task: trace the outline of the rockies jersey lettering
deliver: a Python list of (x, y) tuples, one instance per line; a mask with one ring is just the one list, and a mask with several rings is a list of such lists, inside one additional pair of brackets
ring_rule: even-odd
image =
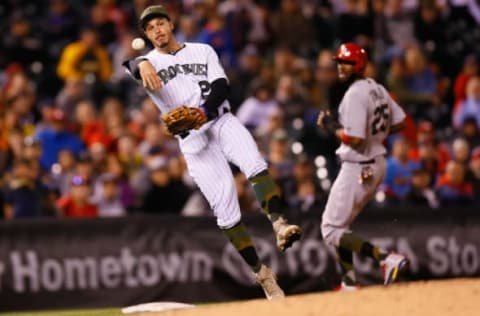
[(177, 76), (177, 74), (182, 74), (198, 76), (207, 76), (207, 70), (208, 64), (176, 64), (164, 69), (159, 69), (158, 74), (164, 84), (167, 84), (171, 80)]
[[(161, 52), (154, 48), (145, 55), (137, 57), (137, 59), (147, 59), (154, 67), (162, 82), (162, 87), (157, 91), (147, 90), (147, 93), (163, 114), (178, 107), (182, 106), (199, 107), (204, 103), (210, 92), (210, 83), (220, 78), (227, 78), (223, 68), (220, 63), (218, 57), (212, 47), (206, 44), (196, 43), (184, 43), (183, 47), (171, 54)], [(227, 99), (221, 107), (229, 107)]]

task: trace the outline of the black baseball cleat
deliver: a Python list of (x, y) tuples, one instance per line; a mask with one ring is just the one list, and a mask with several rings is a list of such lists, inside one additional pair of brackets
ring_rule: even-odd
[(284, 251), (293, 245), (294, 242), (300, 239), (301, 235), (301, 228), (296, 225), (290, 225), (284, 217), (279, 217), (273, 224), (273, 228), (276, 234), (277, 246), (281, 251)]

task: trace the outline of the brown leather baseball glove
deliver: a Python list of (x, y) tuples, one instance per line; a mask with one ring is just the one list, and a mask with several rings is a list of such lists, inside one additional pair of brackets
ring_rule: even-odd
[(207, 122), (207, 118), (204, 112), (200, 108), (181, 106), (161, 116), (166, 125), (169, 132), (174, 135), (180, 135), (185, 133), (193, 129), (198, 129)]

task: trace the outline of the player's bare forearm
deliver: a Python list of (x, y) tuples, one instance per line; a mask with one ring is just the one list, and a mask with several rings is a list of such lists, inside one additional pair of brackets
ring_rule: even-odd
[(343, 128), (339, 128), (335, 130), (335, 135), (341, 140), (344, 133), (344, 129)]
[(132, 77), (137, 80), (141, 80), (144, 88), (151, 90), (158, 90), (162, 87), (162, 82), (153, 65), (148, 59), (144, 59), (140, 58), (140, 59), (129, 60), (125, 61), (122, 65), (126, 68)]
[(400, 123), (396, 124), (392, 126), (391, 126), (390, 130), (390, 134), (393, 134), (398, 132), (402, 130), (405, 126), (405, 122), (403, 121)]
[(161, 88), (161, 80), (154, 67), (148, 60), (144, 60), (137, 64), (138, 65), (140, 76), (142, 80), (143, 84), (144, 87), (151, 90), (157, 90)]
[(335, 130), (335, 134), (339, 139), (341, 142), (349, 146), (353, 149), (357, 151), (359, 151), (363, 148), (365, 144), (365, 140), (361, 138), (350, 136), (347, 134), (343, 128), (339, 128)]

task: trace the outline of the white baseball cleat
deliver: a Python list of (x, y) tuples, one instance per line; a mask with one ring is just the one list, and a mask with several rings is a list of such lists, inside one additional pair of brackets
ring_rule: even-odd
[(407, 258), (399, 254), (394, 253), (390, 253), (380, 264), (383, 272), (384, 278), (384, 286), (395, 282), (398, 276), (401, 272), (407, 268), (408, 262)]
[(350, 292), (359, 290), (361, 288), (357, 285), (348, 285), (344, 282), (342, 281), (340, 285), (335, 288), (335, 291), (344, 292)]
[(296, 225), (290, 225), (285, 218), (281, 216), (272, 224), (276, 235), (277, 246), (281, 251), (285, 251), (287, 248), (291, 247), (294, 242), (300, 239), (301, 235), (301, 228)]
[(276, 277), (272, 270), (266, 266), (262, 264), (262, 265), (258, 273), (255, 273), (255, 279), (262, 287), (268, 300), (273, 300), (282, 299), (286, 296), (283, 291), (279, 286), (276, 281)]

